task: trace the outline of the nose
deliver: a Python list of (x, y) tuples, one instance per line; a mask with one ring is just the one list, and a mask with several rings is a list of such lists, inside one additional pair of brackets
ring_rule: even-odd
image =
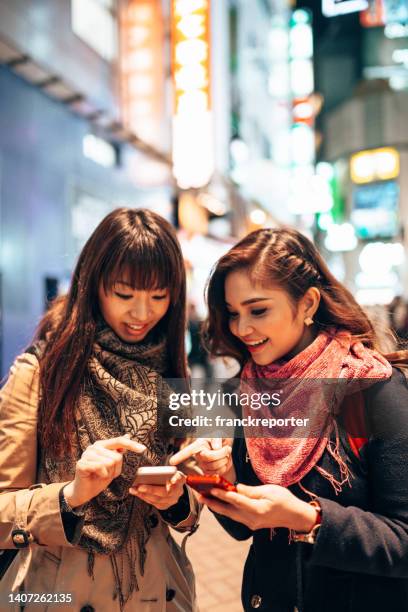
[(246, 318), (247, 317), (240, 317), (235, 321), (234, 321), (236, 329), (235, 334), (236, 332), (236, 335), (243, 339), (244, 338), (252, 333), (254, 329), (252, 325), (251, 326)]
[(131, 305), (130, 314), (131, 318), (136, 321), (141, 323), (148, 320), (149, 314), (149, 306), (147, 301), (143, 300), (138, 300)]

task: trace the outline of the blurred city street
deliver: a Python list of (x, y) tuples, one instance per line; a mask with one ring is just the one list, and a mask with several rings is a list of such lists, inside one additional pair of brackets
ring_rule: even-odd
[[(408, 0), (0, 0), (0, 378), (3, 382), (21, 354), (23, 375), (33, 375), (30, 384), (17, 378), (19, 417), (12, 401), (0, 399), (0, 499), (35, 484), (44, 473), (53, 487), (62, 481), (57, 451), (77, 450), (67, 472), (74, 479), (81, 453), (112, 435), (152, 441), (159, 428), (160, 389), (174, 389), (168, 379), (208, 390), (214, 379), (221, 390), (237, 391), (238, 400), (221, 406), (239, 418), (245, 412), (241, 382), (248, 371), (271, 380), (314, 341), (334, 341), (346, 330), (349, 352), (381, 352), (378, 379), (383, 382), (395, 376), (391, 354), (408, 345)], [(200, 612), (240, 612), (243, 568), (250, 542), (231, 539), (205, 507), (198, 531), (186, 542), (196, 577)], [(337, 495), (347, 481), (348, 456), (342, 459), (335, 409), (320, 420), (322, 405), (315, 407), (325, 445), (290, 455), (305, 462), (295, 476), (284, 479), (289, 455), (261, 444), (241, 447), (246, 483), (299, 485), (299, 496), (310, 493), (301, 483), (328, 451), (342, 478), (323, 468)], [(110, 556), (109, 576), (118, 612), (125, 600), (113, 554), (131, 545), (131, 510), (117, 532), (88, 537), (88, 570), (95, 550)], [(386, 566), (403, 554), (381, 549), (382, 544), (360, 547), (364, 579), (398, 580), (407, 570)], [(211, 475), (232, 473), (231, 439), (242, 425), (245, 442), (252, 437), (244, 424), (231, 421), (229, 433), (198, 434), (205, 451), (220, 453)], [(71, 509), (104, 496), (105, 488), (83, 497), (70, 482), (72, 508), (61, 492), (53, 512), (64, 544), (78, 522)], [(188, 417), (179, 436), (167, 430), (152, 452), (146, 455), (152, 466), (166, 468), (175, 438), (188, 435), (195, 426)], [(301, 501), (299, 540), (314, 543), (322, 521), (321, 507)], [(266, 588), (244, 590), (245, 606), (270, 611), (268, 568), (262, 559)], [(130, 500), (122, 488), (105, 513), (95, 509), (90, 529)], [(178, 508), (180, 495), (168, 505), (149, 498), (138, 527), (140, 552), (152, 504)], [(148, 601), (171, 601), (177, 593), (164, 579)], [(296, 562), (290, 596), (302, 598), (302, 572)], [(166, 394), (165, 409), (189, 413), (191, 398), (172, 407)], [(382, 551), (385, 571), (362, 551)], [(155, 383), (144, 396), (135, 387), (150, 376)], [(355, 372), (339, 352), (338, 372)], [(283, 466), (278, 482), (269, 475), (277, 463)], [(109, 366), (95, 366), (95, 353), (108, 359)], [(9, 436), (1, 417), (11, 409)], [(5, 524), (19, 523), (7, 506)], [(120, 217), (126, 229), (112, 236), (119, 225), (110, 215)], [(219, 408), (215, 401), (202, 412), (207, 417)], [(85, 402), (91, 425), (83, 421), (81, 401)], [(371, 481), (360, 486), (363, 492), (378, 491)], [(356, 437), (363, 446), (370, 440), (365, 430)], [(337, 560), (326, 566), (336, 580)], [(352, 495), (342, 509), (359, 506)], [(17, 545), (10, 535), (0, 550)], [(104, 232), (87, 247), (108, 217)], [(361, 423), (365, 396), (358, 396)], [(358, 508), (369, 508), (368, 492)], [(39, 521), (41, 534), (54, 534)], [(81, 611), (94, 612), (93, 605), (83, 604)], [(326, 584), (322, 573), (312, 585)], [(28, 465), (18, 465), (20, 450)], [(277, 407), (271, 403), (261, 406), (267, 412)], [(112, 449), (124, 450), (116, 437)], [(67, 444), (76, 432), (78, 445)], [(389, 507), (382, 498), (375, 509)], [(212, 447), (213, 435), (224, 441)], [(336, 360), (321, 358), (326, 367)], [(398, 473), (394, 464), (385, 475)]]
[(28, 344), (39, 318), (55, 297), (66, 293), (78, 254), (99, 221), (118, 206), (152, 209), (174, 225), (182, 248), (188, 281), (190, 364), (211, 375), (211, 367), (199, 347), (199, 328), (207, 313), (203, 290), (213, 264), (238, 240), (255, 229), (294, 226), (314, 241), (334, 275), (374, 317), (386, 350), (395, 346), (381, 329), (391, 326), (402, 339), (408, 334), (407, 212), (408, 208), (408, 10), (406, 0), (216, 0), (39, 0), (3, 0), (0, 4), (0, 259), (0, 374), (5, 376), (15, 356)]

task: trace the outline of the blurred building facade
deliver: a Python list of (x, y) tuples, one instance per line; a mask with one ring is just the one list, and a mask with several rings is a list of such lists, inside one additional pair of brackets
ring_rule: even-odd
[(3, 0), (0, 4), (0, 208), (1, 229), (0, 304), (0, 371), (4, 374), (13, 358), (27, 344), (48, 300), (66, 288), (79, 249), (102, 217), (117, 205), (148, 207), (162, 214), (177, 226), (187, 265), (190, 299), (201, 319), (205, 314), (203, 291), (211, 266), (239, 236), (264, 226), (295, 225), (317, 241), (334, 273), (367, 305), (389, 302), (395, 294), (408, 292), (406, 257), (408, 189), (407, 155), (408, 25), (395, 0), (362, 0), (368, 7), (364, 13), (345, 14), (348, 1), (280, 0), (97, 0)]
[[(132, 37), (142, 45), (151, 24), (162, 4), (127, 3), (124, 14), (119, 12), (119, 4), (110, 0), (62, 1), (44, 0), (33, 2), (11, 0), (0, 3), (0, 166), (1, 268), (1, 368), (3, 375), (14, 357), (29, 341), (48, 300), (66, 288), (78, 252), (97, 223), (111, 210), (120, 205), (149, 207), (174, 220), (171, 200), (174, 190), (170, 162), (170, 108), (164, 93), (161, 97), (164, 109), (150, 117), (150, 132), (147, 131), (147, 119), (139, 115), (137, 119), (144, 127), (143, 138), (133, 131), (137, 113), (129, 117), (123, 90), (127, 77), (120, 61), (149, 62), (149, 45), (135, 58), (132, 48), (121, 54), (121, 45)], [(130, 84), (136, 89), (167, 88), (169, 81), (169, 58), (166, 73), (164, 39), (160, 37), (159, 42), (148, 40), (152, 54), (158, 55), (163, 76), (152, 83), (141, 74)], [(136, 5), (141, 13), (132, 15), (127, 11)]]
[[(346, 1), (341, 6), (327, 0), (314, 13), (316, 28), (315, 32), (316, 54), (315, 70), (317, 86), (324, 96), (323, 110), (318, 122), (322, 137), (318, 154), (329, 177), (333, 200), (332, 209), (317, 219), (317, 239), (326, 253), (333, 270), (349, 287), (360, 303), (373, 307), (377, 304), (389, 304), (397, 294), (407, 297), (408, 286), (407, 243), (408, 170), (407, 139), (408, 62), (404, 62), (408, 57), (408, 11), (406, 2), (389, 2), (385, 0), (367, 0), (365, 10), (348, 12)], [(304, 0), (303, 4), (311, 7), (314, 3)]]

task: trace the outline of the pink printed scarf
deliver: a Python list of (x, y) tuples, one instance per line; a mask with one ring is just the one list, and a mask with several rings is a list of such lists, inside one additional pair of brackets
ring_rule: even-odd
[[(331, 482), (337, 493), (349, 478), (349, 471), (339, 454), (339, 440), (335, 417), (345, 396), (367, 387), (378, 380), (389, 378), (393, 372), (390, 363), (379, 353), (366, 347), (345, 331), (331, 329), (326, 332), (321, 332), (307, 348), (286, 363), (275, 362), (265, 366), (259, 366), (251, 359), (245, 366), (241, 375), (241, 393), (274, 392), (279, 389), (281, 393), (281, 404), (277, 407), (265, 406), (255, 412), (247, 406), (243, 406), (243, 416), (255, 416), (261, 418), (286, 418), (285, 426), (271, 429), (265, 426), (245, 428), (246, 445), (253, 469), (263, 483), (277, 484), (286, 487), (301, 480), (313, 467)], [(340, 479), (316, 465), (326, 448), (339, 465)], [(334, 429), (336, 433), (336, 445), (329, 440)], [(308, 427), (297, 425), (300, 418)]]

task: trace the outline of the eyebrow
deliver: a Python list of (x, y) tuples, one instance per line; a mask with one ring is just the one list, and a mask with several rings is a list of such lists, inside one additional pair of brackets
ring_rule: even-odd
[[(242, 306), (251, 304), (257, 302), (263, 301), (267, 301), (272, 299), (274, 298), (268, 297), (253, 297), (255, 298), (251, 298), (242, 302), (241, 303)], [(231, 307), (231, 305), (227, 302), (226, 301), (226, 306)]]

